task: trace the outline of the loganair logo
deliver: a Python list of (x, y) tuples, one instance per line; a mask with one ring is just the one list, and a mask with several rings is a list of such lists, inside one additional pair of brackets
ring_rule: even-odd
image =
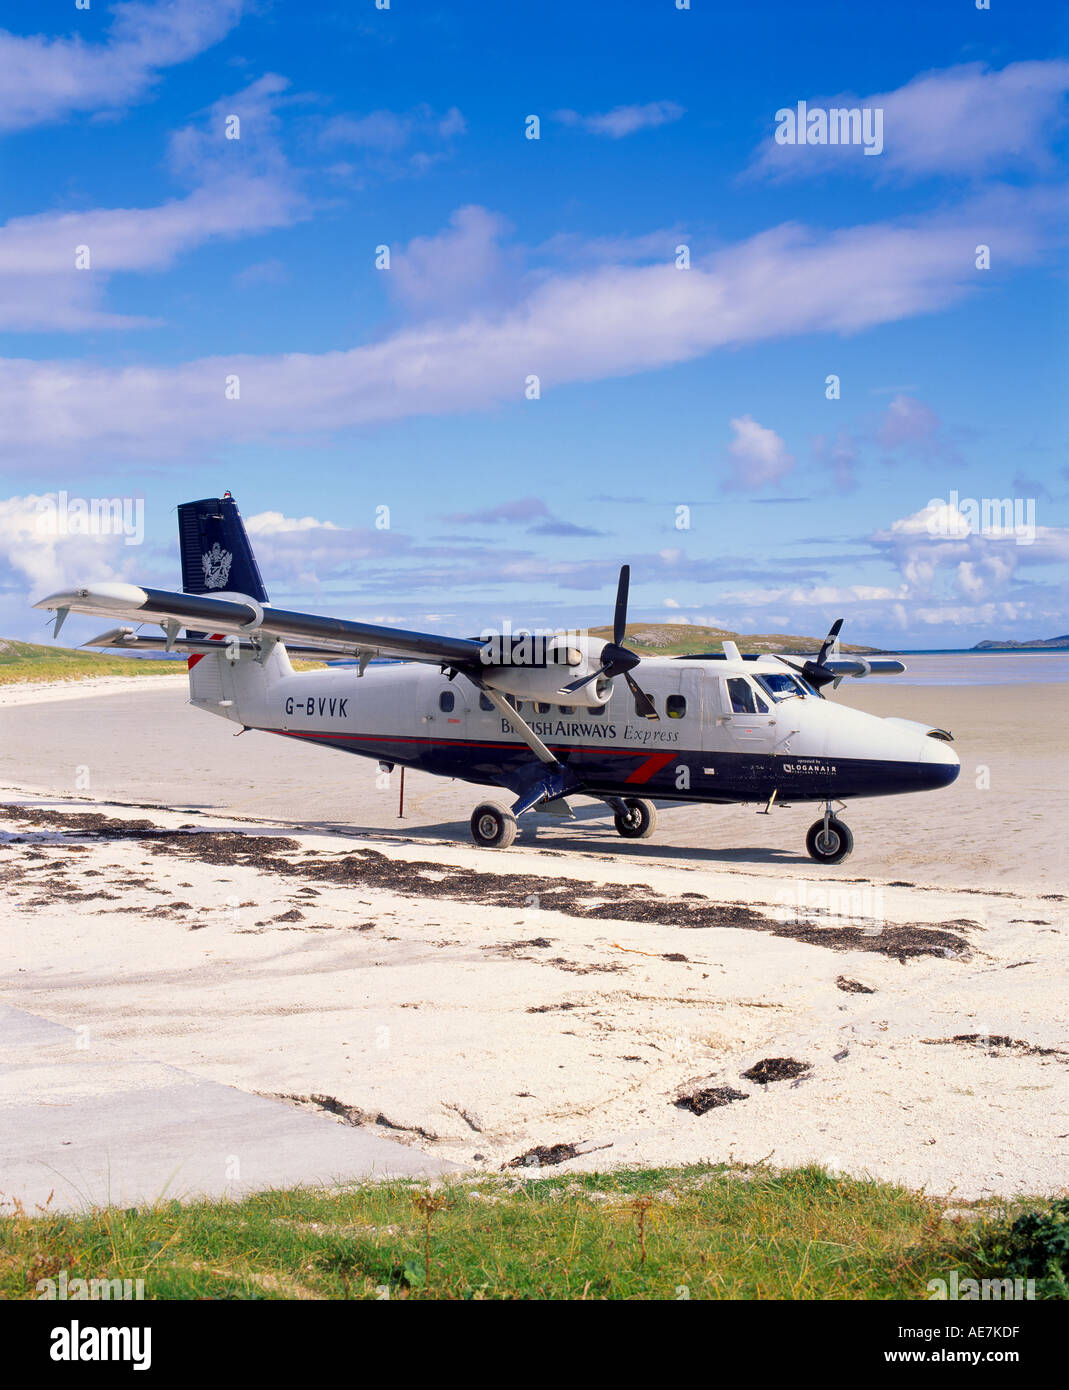
[(836, 765), (823, 762), (801, 763), (794, 762), (782, 764), (783, 770), (790, 774), (834, 774), (838, 771)]
[(229, 575), (233, 557), (231, 552), (222, 549), (219, 542), (215, 542), (209, 551), (203, 554), (201, 558), (205, 584), (208, 589), (222, 589), (226, 585)]

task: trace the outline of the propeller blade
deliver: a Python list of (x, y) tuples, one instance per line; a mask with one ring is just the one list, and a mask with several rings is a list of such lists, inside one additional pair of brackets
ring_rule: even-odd
[(614, 618), (612, 642), (614, 646), (619, 647), (624, 639), (626, 628), (626, 622), (629, 588), (630, 566), (625, 564), (621, 567), (618, 584), (618, 588)]
[(838, 637), (845, 620), (841, 617), (834, 622), (827, 635), (818, 655), (816, 665), (823, 665), (828, 652)]
[(658, 721), (659, 717), (652, 702), (646, 693), (642, 691), (637, 682), (629, 671), (622, 672), (624, 679), (635, 698), (636, 710), (639, 715), (654, 721)]
[(559, 693), (574, 693), (581, 689), (589, 683), (597, 679), (608, 672), (610, 666), (606, 665), (598, 670), (567, 685), (559, 688)]

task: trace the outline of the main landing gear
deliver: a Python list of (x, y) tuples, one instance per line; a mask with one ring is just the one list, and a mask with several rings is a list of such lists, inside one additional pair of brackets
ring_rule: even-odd
[(806, 837), (806, 849), (812, 859), (823, 864), (831, 864), (841, 862), (849, 855), (853, 847), (853, 836), (846, 824), (831, 814), (831, 803), (827, 804), (824, 816), (810, 827)]
[(511, 812), (491, 803), (483, 803), (475, 808), (470, 821), (471, 834), (477, 846), (495, 848), (506, 848), (512, 844), (517, 834), (517, 819)]

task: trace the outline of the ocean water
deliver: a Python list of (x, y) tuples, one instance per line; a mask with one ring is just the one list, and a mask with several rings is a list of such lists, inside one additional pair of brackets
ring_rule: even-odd
[(903, 675), (873, 678), (904, 685), (991, 685), (1069, 683), (1069, 652), (1045, 649), (1032, 649), (1022, 652), (937, 652), (899, 653), (907, 669)]

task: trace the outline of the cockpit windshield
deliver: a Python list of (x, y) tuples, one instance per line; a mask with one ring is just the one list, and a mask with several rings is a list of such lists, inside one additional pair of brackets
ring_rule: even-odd
[(802, 680), (786, 673), (776, 672), (756, 674), (756, 681), (778, 702), (794, 696), (800, 698), (804, 698), (808, 692), (808, 688)]

